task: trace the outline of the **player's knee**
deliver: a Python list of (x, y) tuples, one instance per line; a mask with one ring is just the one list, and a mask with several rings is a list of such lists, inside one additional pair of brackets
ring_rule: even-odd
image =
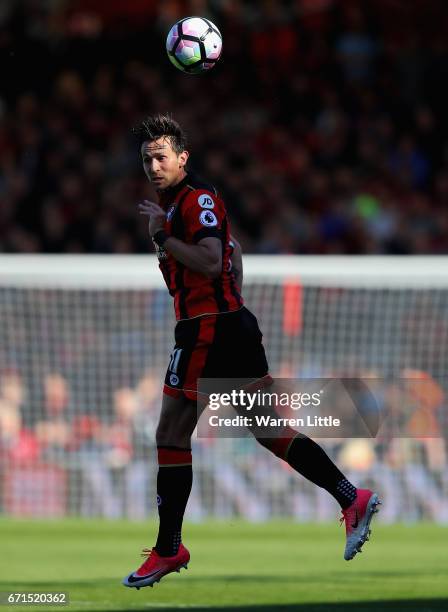
[(157, 446), (173, 446), (183, 448), (191, 448), (191, 435), (187, 432), (180, 430), (175, 427), (167, 427), (160, 423), (156, 431), (156, 442)]

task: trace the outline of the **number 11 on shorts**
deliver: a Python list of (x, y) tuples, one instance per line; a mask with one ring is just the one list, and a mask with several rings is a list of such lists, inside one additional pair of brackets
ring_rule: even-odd
[(168, 368), (170, 372), (177, 373), (177, 370), (182, 351), (182, 349), (178, 348), (172, 351)]

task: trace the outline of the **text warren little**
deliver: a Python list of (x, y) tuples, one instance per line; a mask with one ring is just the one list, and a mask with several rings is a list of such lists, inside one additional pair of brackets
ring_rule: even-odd
[(250, 427), (254, 425), (261, 427), (277, 427), (281, 426), (300, 427), (340, 427), (340, 420), (331, 416), (323, 416), (309, 415), (305, 418), (276, 418), (268, 416), (257, 415), (253, 417), (243, 416), (239, 415), (232, 418), (225, 418), (214, 415), (209, 417), (209, 424), (213, 427)]

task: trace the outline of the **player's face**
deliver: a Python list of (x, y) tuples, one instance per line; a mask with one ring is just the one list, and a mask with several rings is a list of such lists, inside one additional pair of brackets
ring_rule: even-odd
[(179, 183), (185, 175), (185, 167), (188, 157), (188, 152), (184, 151), (178, 155), (173, 149), (170, 140), (165, 137), (152, 141), (145, 141), (141, 147), (141, 152), (144, 170), (150, 182), (154, 184), (156, 190), (162, 191)]

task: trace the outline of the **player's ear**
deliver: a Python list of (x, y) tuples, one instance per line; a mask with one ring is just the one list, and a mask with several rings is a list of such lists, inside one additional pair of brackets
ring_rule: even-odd
[(178, 156), (179, 166), (179, 167), (183, 167), (186, 165), (189, 155), (188, 151), (184, 151)]

